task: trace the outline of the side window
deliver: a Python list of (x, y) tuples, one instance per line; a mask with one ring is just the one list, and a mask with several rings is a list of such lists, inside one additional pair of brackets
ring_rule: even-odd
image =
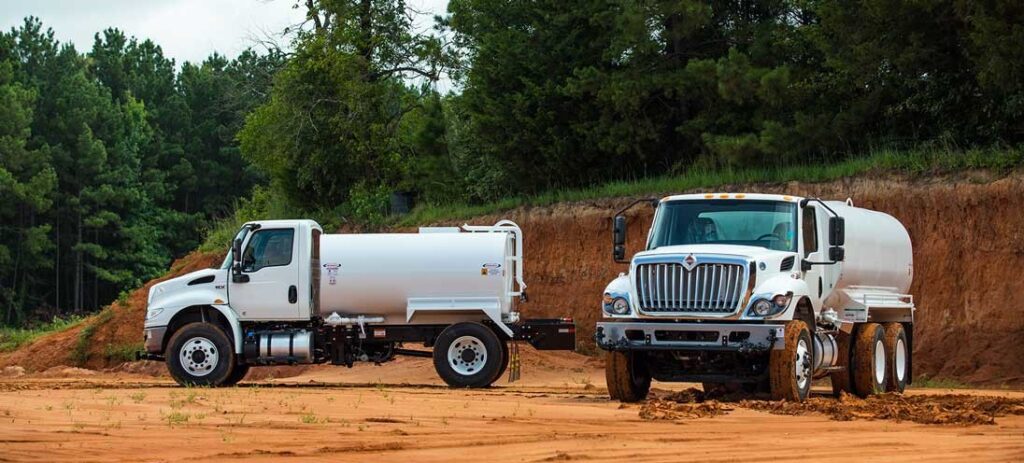
[(269, 229), (255, 231), (243, 253), (242, 265), (245, 272), (254, 272), (266, 267), (279, 266), (285, 266), (291, 264), (294, 235), (294, 229)]
[(804, 207), (802, 214), (802, 227), (803, 235), (804, 257), (818, 250), (817, 227), (815, 209), (812, 207)]

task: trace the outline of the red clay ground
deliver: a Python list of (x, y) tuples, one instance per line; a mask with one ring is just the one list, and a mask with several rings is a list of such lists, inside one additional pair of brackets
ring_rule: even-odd
[[(842, 421), (826, 412), (837, 400), (819, 394), (806, 409), (795, 410), (767, 401), (693, 403), (691, 385), (656, 385), (655, 399), (643, 404), (624, 405), (607, 400), (601, 368), (593, 360), (569, 354), (542, 354), (527, 350), (522, 381), (481, 390), (453, 390), (442, 386), (427, 359), (403, 358), (385, 366), (317, 367), (292, 378), (243, 382), (241, 387), (220, 389), (178, 388), (164, 379), (139, 374), (74, 372), (50, 377), (27, 376), (0, 381), (0, 461), (321, 461), (325, 460), (427, 462), (471, 461), (520, 462), (571, 461), (707, 461), (827, 459), (845, 461), (1020, 461), (1024, 456), (1024, 415), (1019, 414), (1024, 392), (955, 390), (964, 397), (948, 398), (953, 391), (917, 390), (902, 398), (885, 398), (879, 406), (859, 404), (851, 420)], [(935, 406), (969, 409), (980, 403), (1001, 402), (1007, 408), (987, 424), (920, 424), (898, 417), (865, 414), (865, 410), (884, 411), (900, 401), (919, 403), (917, 413)], [(716, 409), (714, 413), (690, 413), (697, 405)]]

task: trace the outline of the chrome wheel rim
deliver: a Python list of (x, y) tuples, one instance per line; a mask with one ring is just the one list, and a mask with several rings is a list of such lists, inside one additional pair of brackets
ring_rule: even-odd
[(179, 356), (183, 368), (192, 376), (201, 377), (208, 375), (216, 368), (219, 362), (219, 356), (218, 351), (213, 342), (204, 337), (195, 337), (188, 340), (180, 349)]
[(454, 341), (449, 347), (447, 356), (449, 364), (456, 373), (466, 376), (470, 376), (478, 373), (486, 363), (487, 359), (487, 351), (483, 343), (480, 339), (473, 336), (461, 336)]
[(902, 383), (904, 381), (906, 373), (907, 357), (906, 347), (902, 338), (897, 340), (895, 351), (895, 372), (897, 380)]
[(884, 346), (882, 341), (878, 340), (875, 345), (874, 356), (874, 375), (876, 384), (882, 384), (885, 379), (885, 373), (886, 363)]
[(800, 390), (805, 389), (808, 385), (810, 380), (811, 374), (810, 350), (807, 341), (804, 339), (800, 339), (797, 346), (795, 360), (795, 371), (797, 384)]

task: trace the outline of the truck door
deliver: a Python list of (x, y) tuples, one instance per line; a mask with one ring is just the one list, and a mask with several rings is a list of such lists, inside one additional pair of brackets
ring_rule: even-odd
[(229, 283), (229, 303), (242, 320), (280, 320), (295, 319), (299, 317), (298, 290), (299, 269), (298, 246), (295, 229), (290, 228), (262, 228), (250, 233), (242, 248), (242, 280), (247, 277), (248, 281), (237, 281), (233, 277)]
[[(828, 236), (821, 228), (819, 219), (827, 216), (819, 211), (816, 205), (809, 204), (802, 209), (800, 225), (801, 233), (801, 251), (803, 259), (812, 262), (821, 262), (827, 260), (827, 245), (821, 242), (821, 238)], [(820, 308), (821, 300), (827, 296), (825, 277), (822, 265), (812, 265), (804, 274), (804, 280), (808, 286), (810, 298), (814, 308)]]

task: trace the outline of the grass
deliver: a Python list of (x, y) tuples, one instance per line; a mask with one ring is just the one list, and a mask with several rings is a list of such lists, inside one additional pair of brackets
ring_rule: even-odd
[(135, 353), (144, 349), (143, 341), (138, 341), (134, 342), (119, 344), (108, 344), (104, 350), (104, 356), (108, 362), (130, 362), (135, 360)]
[(0, 352), (12, 351), (37, 339), (45, 335), (65, 330), (80, 323), (85, 318), (80, 316), (71, 316), (66, 318), (58, 317), (54, 317), (50, 322), (29, 328), (20, 328), (4, 327), (0, 328)]
[(112, 308), (108, 307), (102, 311), (80, 331), (74, 347), (69, 357), (75, 366), (83, 366), (87, 361), (89, 357), (88, 350), (92, 343), (92, 337), (98, 327), (108, 322), (112, 319), (114, 314)]
[(952, 379), (942, 378), (937, 378), (919, 377), (913, 381), (912, 386), (916, 388), (948, 389), (961, 389), (971, 387), (966, 384)]
[(1024, 148), (996, 148), (965, 150), (944, 149), (893, 150), (877, 150), (868, 155), (835, 162), (777, 167), (706, 169), (694, 169), (680, 175), (655, 177), (626, 181), (615, 181), (580, 189), (555, 190), (531, 196), (510, 197), (484, 204), (419, 205), (410, 214), (398, 218), (393, 224), (399, 226), (413, 226), (452, 220), (459, 220), (506, 211), (522, 206), (545, 206), (558, 203), (621, 197), (631, 197), (683, 192), (726, 185), (739, 185), (795, 181), (808, 182), (824, 182), (874, 172), (889, 172), (919, 175), (945, 173), (969, 169), (985, 169), (1008, 170), (1024, 165)]

